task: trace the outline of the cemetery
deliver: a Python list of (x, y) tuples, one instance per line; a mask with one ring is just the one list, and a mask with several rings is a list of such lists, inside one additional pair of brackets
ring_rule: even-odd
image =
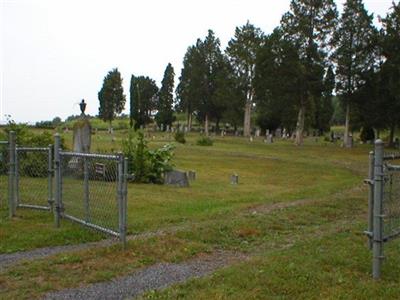
[[(230, 39), (221, 40), (213, 30), (202, 28), (203, 39), (191, 25), (206, 19), (220, 3), (201, 4), (193, 11), (202, 18), (196, 21), (193, 12), (173, 18), (171, 13), (179, 10), (173, 0), (162, 6), (151, 4), (157, 25), (154, 33), (140, 17), (148, 17), (149, 11), (138, 9), (124, 1), (97, 3), (92, 7), (82, 2), (78, 10), (73, 4), (62, 6), (61, 1), (47, 6), (27, 1), (6, 1), (4, 5), (6, 21), (5, 76), (1, 76), (0, 99), (0, 299), (400, 299), (400, 293), (400, 79), (400, 2), (373, 6), (385, 15), (370, 14), (364, 3), (373, 4), (370, 0), (322, 1), (289, 0), (277, 23), (266, 32), (249, 21), (235, 28)], [(235, 19), (229, 10), (237, 9), (241, 20), (247, 9), (257, 4), (228, 3), (219, 14), (227, 24)], [(183, 26), (192, 42), (181, 44), (182, 30), (172, 26), (174, 18)], [(271, 1), (262, 9), (268, 11), (279, 4)], [(168, 21), (157, 14), (160, 10), (171, 15)], [(66, 21), (69, 8), (75, 19)], [(179, 62), (173, 60), (179, 47)], [(140, 13), (134, 16), (126, 14), (132, 10)], [(17, 70), (21, 60), (25, 69)]]

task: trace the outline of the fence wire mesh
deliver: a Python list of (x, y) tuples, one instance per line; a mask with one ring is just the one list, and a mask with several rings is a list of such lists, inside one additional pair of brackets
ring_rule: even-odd
[(74, 153), (60, 152), (61, 182), (61, 195), (62, 216), (84, 224), (104, 232), (119, 236), (120, 229), (119, 224), (120, 217), (118, 192), (119, 176), (121, 171), (118, 166), (119, 156), (81, 155)]
[(396, 166), (388, 164), (385, 164), (384, 169), (385, 177), (384, 175), (383, 198), (383, 234), (385, 238), (392, 238), (400, 234), (400, 166)]
[(0, 141), (0, 209), (5, 210), (8, 206), (8, 182), (9, 162), (9, 145), (7, 141)]
[(17, 207), (23, 207), (41, 209), (51, 209), (52, 198), (51, 195), (52, 184), (51, 179), (51, 174), (49, 168), (51, 165), (51, 149), (47, 148), (17, 148), (16, 151), (16, 199)]

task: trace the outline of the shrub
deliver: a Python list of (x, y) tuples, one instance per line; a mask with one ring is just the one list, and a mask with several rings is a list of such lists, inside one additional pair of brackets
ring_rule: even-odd
[(202, 146), (212, 146), (213, 144), (213, 140), (211, 138), (207, 137), (201, 137), (201, 138), (197, 140), (197, 145)]
[(369, 127), (363, 127), (360, 134), (360, 138), (362, 142), (373, 141), (375, 138), (375, 134), (373, 128)]
[(177, 131), (174, 136), (176, 142), (184, 144), (186, 143), (186, 141), (184, 132), (180, 131)]
[(148, 150), (147, 142), (142, 131), (139, 131), (136, 136), (131, 129), (128, 134), (128, 138), (124, 140), (122, 145), (124, 154), (128, 161), (128, 172), (134, 175), (134, 181), (145, 183), (161, 183), (163, 179), (163, 174), (172, 169), (171, 160), (173, 156), (173, 147), (171, 144), (167, 144), (160, 148), (152, 150)]

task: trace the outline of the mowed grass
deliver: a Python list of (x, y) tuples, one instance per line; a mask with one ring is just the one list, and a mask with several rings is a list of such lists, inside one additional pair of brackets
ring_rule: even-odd
[[(303, 147), (294, 147), (290, 141), (282, 141), (268, 146), (259, 139), (252, 143), (243, 138), (217, 138), (213, 147), (196, 146), (195, 142), (198, 136), (194, 134), (188, 137), (188, 143), (184, 145), (176, 144), (174, 163), (177, 169), (186, 170), (196, 170), (197, 178), (189, 188), (182, 189), (160, 185), (144, 184), (129, 184), (128, 193), (128, 233), (137, 233), (165, 228), (171, 226), (200, 222), (231, 215), (237, 211), (254, 205), (321, 197), (350, 187), (360, 182), (363, 171), (366, 167), (368, 148), (359, 148), (351, 150), (342, 149), (337, 146), (311, 141)], [(54, 229), (51, 215), (46, 212), (32, 212), (28, 210), (18, 210), (16, 219), (11, 221), (6, 218), (7, 212), (3, 206), (0, 228), (1, 239), (0, 252), (10, 252), (47, 246), (82, 242), (87, 230), (75, 225), (63, 225), (70, 222), (64, 221), (60, 229)], [(38, 200), (40, 194), (44, 198), (46, 187), (46, 179), (20, 179), (24, 185), (21, 189), (21, 199), (33, 198), (34, 205), (41, 201), (47, 203), (47, 198)], [(93, 136), (93, 148), (101, 148), (101, 152), (110, 152), (121, 146), (121, 141), (124, 135), (124, 131), (116, 133), (114, 142), (109, 134), (102, 132)], [(101, 183), (96, 190), (96, 182), (91, 182), (91, 194), (97, 195), (93, 208), (109, 208), (114, 201), (111, 187), (105, 190)], [(84, 194), (79, 182), (68, 185), (68, 181), (63, 185), (66, 192), (66, 204), (72, 200), (81, 203), (79, 194)], [(158, 134), (151, 138), (150, 147), (163, 145), (169, 134)], [(51, 242), (45, 236), (47, 230), (50, 237), (65, 229), (65, 226), (71, 228), (69, 237), (64, 239), (50, 238)], [(239, 185), (230, 185), (230, 175), (235, 173), (239, 175)], [(71, 140), (71, 132), (64, 137), (68, 144)], [(96, 234), (89, 239), (100, 239), (102, 235)], [(44, 234), (32, 235), (36, 228)], [(16, 231), (16, 226), (22, 229), (29, 226), (29, 230)], [(115, 219), (115, 209), (110, 209), (113, 216), (109, 219)], [(35, 243), (26, 243), (30, 239), (35, 239)], [(348, 168), (355, 164), (358, 168)], [(6, 180), (1, 181), (6, 185)]]
[[(400, 241), (391, 242), (387, 247), (382, 279), (378, 284), (371, 279), (371, 254), (366, 246), (366, 237), (361, 233), (366, 227), (367, 189), (361, 181), (367, 175), (369, 146), (359, 145), (353, 149), (344, 149), (332, 144), (308, 139), (303, 147), (296, 147), (289, 141), (279, 141), (271, 145), (264, 144), (261, 138), (251, 142), (244, 138), (216, 137), (213, 147), (196, 146), (197, 134), (187, 136), (188, 143), (184, 145), (176, 144), (174, 163), (177, 169), (197, 171), (197, 178), (189, 188), (177, 188), (159, 185), (129, 184), (128, 227), (131, 234), (170, 228), (176, 228), (168, 234), (130, 241), (126, 251), (117, 246), (85, 250), (71, 254), (61, 254), (13, 267), (0, 274), (0, 298), (15, 299), (39, 298), (47, 292), (111, 279), (159, 262), (180, 262), (220, 250), (237, 251), (249, 256), (248, 260), (225, 268), (208, 277), (173, 286), (165, 290), (148, 292), (142, 297), (152, 299), (302, 299), (345, 298), (350, 299), (399, 298), (400, 258), (397, 254), (400, 246)], [(50, 245), (73, 244), (105, 237), (64, 220), (60, 229), (54, 229), (50, 213), (18, 210), (18, 217), (9, 222), (4, 209), (0, 226), (1, 242), (0, 252), (10, 252)], [(110, 135), (98, 133), (93, 145), (106, 152), (120, 143), (124, 133), (117, 132), (113, 143)], [(263, 208), (275, 203), (286, 203), (298, 200), (303, 204), (265, 212)], [(151, 134), (150, 147), (160, 146), (171, 138), (166, 134)], [(230, 176), (233, 172), (239, 174), (239, 185), (230, 185)]]

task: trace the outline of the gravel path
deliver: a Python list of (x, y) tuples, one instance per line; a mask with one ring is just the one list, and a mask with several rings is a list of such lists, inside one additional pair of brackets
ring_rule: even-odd
[(43, 299), (124, 299), (128, 297), (135, 297), (140, 295), (147, 291), (158, 289), (162, 289), (174, 284), (183, 282), (193, 278), (201, 277), (209, 274), (216, 270), (235, 262), (242, 261), (247, 258), (242, 254), (238, 254), (220, 251), (208, 256), (198, 258), (178, 264), (164, 263), (157, 264), (136, 272), (130, 275), (118, 278), (111, 281), (94, 284), (80, 288), (68, 289), (47, 294)]
[[(26, 251), (12, 253), (10, 254), (0, 254), (0, 272), (11, 266), (27, 260), (33, 260), (43, 258), (61, 253), (73, 252), (78, 251), (85, 250), (90, 248), (94, 248), (105, 247), (113, 245), (119, 243), (119, 240), (115, 238), (111, 239), (107, 239), (96, 242), (85, 243), (81, 244), (47, 247)], [(155, 236), (159, 236), (164, 234), (170, 230), (175, 230), (174, 228), (167, 230), (162, 230), (153, 232), (149, 232), (136, 235), (128, 236), (128, 240), (140, 239)]]

